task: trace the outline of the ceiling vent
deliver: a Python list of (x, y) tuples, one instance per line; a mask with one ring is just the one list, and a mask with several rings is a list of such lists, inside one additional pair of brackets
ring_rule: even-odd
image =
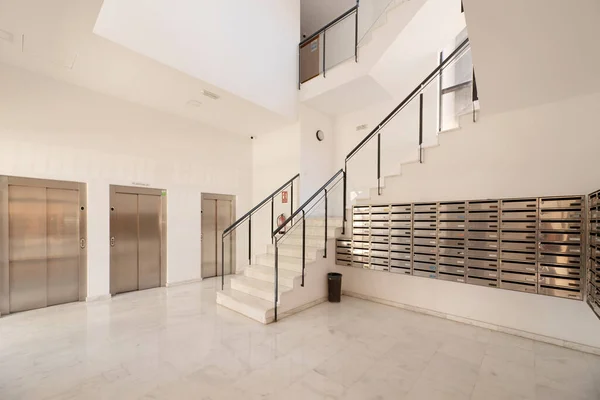
[(202, 94), (207, 97), (213, 100), (217, 100), (221, 97), (220, 96), (212, 92), (206, 90), (202, 90)]
[(359, 125), (356, 127), (356, 131), (360, 131), (365, 130), (368, 128), (368, 124), (361, 124), (363, 125)]

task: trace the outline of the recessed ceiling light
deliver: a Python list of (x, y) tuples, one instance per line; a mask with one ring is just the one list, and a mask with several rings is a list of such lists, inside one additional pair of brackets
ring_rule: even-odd
[(189, 100), (186, 104), (188, 106), (195, 107), (199, 107), (203, 104), (201, 102), (194, 100)]
[(205, 96), (214, 100), (218, 100), (220, 97), (220, 96), (214, 93), (207, 90), (202, 90), (202, 94)]

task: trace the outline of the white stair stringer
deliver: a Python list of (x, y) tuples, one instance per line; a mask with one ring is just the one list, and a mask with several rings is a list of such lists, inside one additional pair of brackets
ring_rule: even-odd
[[(325, 300), (327, 295), (327, 285), (326, 274), (333, 270), (335, 262), (335, 237), (341, 230), (342, 218), (331, 218), (328, 222), (328, 234), (327, 245), (328, 257), (324, 259), (324, 218), (307, 218), (307, 229), (319, 229), (320, 235), (307, 235), (304, 281), (304, 287), (302, 287), (302, 249), (301, 228), (289, 233), (279, 245), (278, 270), (278, 319), (300, 311)], [(274, 321), (275, 271), (274, 245), (269, 245), (266, 253), (255, 256), (254, 264), (247, 267), (241, 273), (231, 276), (229, 289), (217, 292), (217, 303), (264, 324)]]
[[(423, 144), (422, 157), (423, 163), (426, 163), (428, 152), (434, 149), (442, 148), (440, 141), (440, 136), (446, 136), (450, 134), (457, 133), (461, 130), (461, 126), (468, 124), (472, 124), (472, 111), (463, 115), (459, 116), (459, 126), (451, 129), (440, 132), (436, 136), (435, 141), (431, 141), (430, 143)], [(385, 191), (386, 183), (394, 183), (396, 180), (401, 178), (410, 168), (419, 167), (410, 165), (420, 164), (420, 161), (418, 157), (418, 148), (416, 157), (400, 162), (400, 169), (401, 173), (398, 174), (388, 175), (381, 178), (381, 188), (382, 196)], [(362, 205), (375, 204), (380, 197), (377, 187), (370, 187), (366, 190), (362, 191), (362, 195), (357, 197), (353, 203), (356, 205)]]

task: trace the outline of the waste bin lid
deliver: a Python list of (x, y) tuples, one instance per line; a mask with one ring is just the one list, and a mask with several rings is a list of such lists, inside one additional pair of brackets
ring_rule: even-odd
[(328, 279), (341, 279), (342, 275), (343, 274), (339, 273), (331, 272), (332, 273), (328, 273)]

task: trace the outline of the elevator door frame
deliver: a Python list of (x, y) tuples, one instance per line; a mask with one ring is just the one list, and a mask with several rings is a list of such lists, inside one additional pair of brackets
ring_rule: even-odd
[[(115, 185), (110, 185), (110, 207), (112, 207), (113, 201), (117, 193), (140, 195), (147, 195), (160, 196), (161, 202), (160, 227), (160, 234), (161, 238), (160, 243), (160, 283), (159, 287), (166, 287), (167, 271), (167, 201), (166, 190), (153, 188)], [(116, 275), (113, 270), (115, 267), (113, 260), (114, 255), (113, 252), (114, 247), (109, 244), (110, 248), (110, 293), (112, 296), (116, 295), (116, 286), (115, 279)], [(110, 223), (109, 242), (115, 235), (114, 231), (116, 214), (110, 210)]]
[(87, 184), (78, 182), (53, 180), (8, 176), (0, 176), (0, 314), (8, 314), (10, 311), (10, 280), (9, 257), (9, 186), (21, 186), (51, 189), (56, 189), (73, 190), (78, 191), (79, 199), (79, 291), (78, 301), (85, 301), (87, 294)]
[[(202, 212), (202, 202), (205, 200), (220, 200), (231, 201), (231, 225), (236, 221), (236, 196), (232, 195), (209, 193), (201, 193), (201, 214)], [(230, 274), (232, 275), (236, 273), (236, 231), (234, 230), (229, 234), (232, 251), (230, 256), (232, 265)], [(204, 232), (202, 232), (202, 225), (201, 225), (200, 262), (200, 273), (201, 279), (205, 279), (203, 276), (203, 266), (202, 243), (204, 236)], [(215, 277), (219, 277), (220, 267), (217, 261), (217, 274)], [(221, 242), (221, 237), (217, 237), (217, 241)], [(217, 260), (219, 256), (217, 253)]]

